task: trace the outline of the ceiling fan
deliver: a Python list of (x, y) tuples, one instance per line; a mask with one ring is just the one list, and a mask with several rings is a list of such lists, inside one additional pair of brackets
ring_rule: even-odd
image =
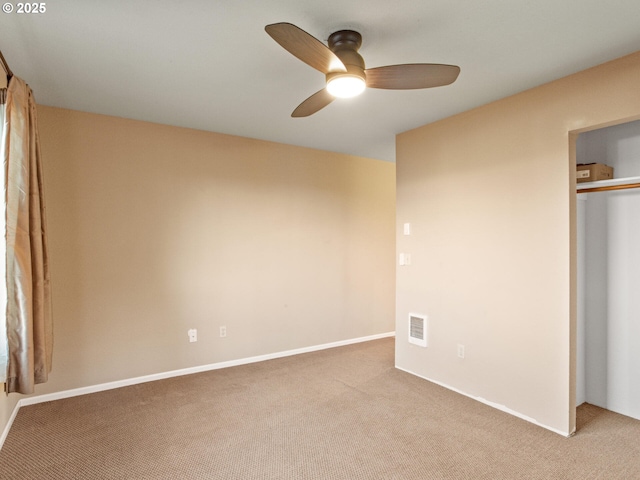
[(342, 30), (332, 33), (328, 39), (328, 46), (298, 27), (290, 23), (283, 22), (267, 25), (264, 29), (275, 41), (292, 54), (307, 64), (325, 74), (326, 78), (326, 87), (307, 98), (293, 112), (291, 117), (304, 117), (314, 114), (331, 103), (337, 97), (350, 97), (359, 94), (366, 88), (393, 89), (399, 90), (408, 89), (420, 89), (447, 85), (453, 83), (458, 77), (460, 70), (459, 66), (438, 64), (400, 64), (367, 69), (361, 55), (357, 52), (362, 42), (362, 37), (358, 32), (350, 30)]

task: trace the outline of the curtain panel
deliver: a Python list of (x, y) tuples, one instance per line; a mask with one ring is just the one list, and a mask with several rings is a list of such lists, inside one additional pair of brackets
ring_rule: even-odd
[[(0, 281), (0, 321), (0, 383), (4, 383), (6, 380), (8, 360), (8, 349), (6, 329), (6, 281)], [(0, 85), (5, 85), (0, 90), (0, 159), (4, 159), (4, 148), (6, 143), (5, 134), (5, 103), (7, 90), (6, 85), (2, 82), (3, 78), (0, 71)], [(4, 279), (6, 271), (5, 267), (6, 253), (4, 241), (4, 236), (0, 242), (0, 278)], [(2, 214), (0, 214), (0, 232), (5, 232), (5, 204), (4, 201), (0, 204)], [(4, 180), (4, 169), (0, 168), (0, 184), (2, 192), (1, 198), (5, 199)]]
[(33, 393), (35, 385), (47, 381), (52, 362), (53, 333), (49, 268), (46, 235), (46, 225), (40, 145), (37, 127), (36, 104), (32, 91), (24, 81), (14, 75), (8, 85), (5, 106), (5, 137), (4, 154), (6, 221), (6, 289), (7, 293), (6, 324), (8, 347), (8, 364), (5, 391), (27, 394)]

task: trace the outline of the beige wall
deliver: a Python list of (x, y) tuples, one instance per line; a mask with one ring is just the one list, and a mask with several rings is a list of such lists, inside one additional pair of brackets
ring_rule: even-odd
[[(38, 112), (44, 163), (55, 324), (54, 368), (49, 382), (37, 389), (39, 395), (161, 372), (272, 353), (394, 331), (395, 164), (380, 161), (236, 137), (40, 106)], [(198, 343), (188, 343), (187, 329), (198, 329)], [(219, 338), (219, 326), (227, 326), (227, 338)]]
[[(571, 132), (640, 117), (640, 52), (482, 107), (397, 136), (397, 252), (412, 253), (412, 265), (397, 269), (397, 366), (566, 434), (574, 430), (575, 254), (575, 175)], [(406, 342), (408, 312), (429, 314), (429, 347), (422, 348)], [(402, 236), (402, 223), (411, 222), (413, 235)], [(457, 357), (457, 344), (465, 345), (465, 359)]]

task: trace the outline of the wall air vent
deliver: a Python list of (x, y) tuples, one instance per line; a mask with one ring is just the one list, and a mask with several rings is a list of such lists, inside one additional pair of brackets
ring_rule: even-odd
[(409, 314), (409, 335), (408, 339), (410, 343), (424, 347), (427, 347), (427, 316), (423, 315), (413, 314)]

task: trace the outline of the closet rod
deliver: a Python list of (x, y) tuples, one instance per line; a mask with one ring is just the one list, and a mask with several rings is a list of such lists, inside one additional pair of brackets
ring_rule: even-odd
[(577, 194), (586, 193), (604, 191), (619, 190), (636, 188), (640, 188), (640, 183), (632, 183), (628, 184), (595, 187), (577, 190)]

